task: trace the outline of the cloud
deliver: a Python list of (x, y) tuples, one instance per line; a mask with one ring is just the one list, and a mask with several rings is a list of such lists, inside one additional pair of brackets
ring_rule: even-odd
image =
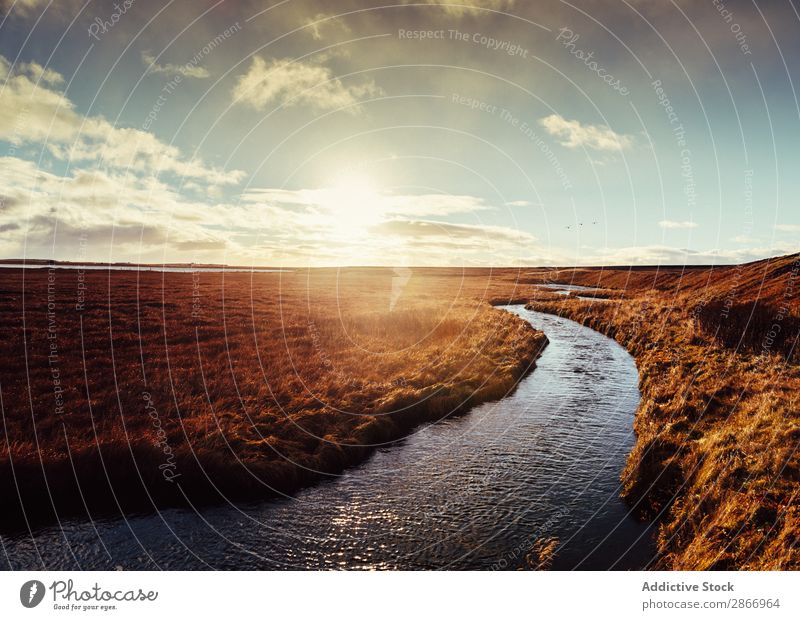
[(770, 247), (754, 247), (733, 249), (715, 248), (699, 250), (658, 245), (625, 247), (586, 251), (582, 256), (572, 258), (570, 263), (586, 265), (657, 265), (661, 264), (678, 265), (701, 264), (738, 264), (786, 254), (797, 250), (788, 244), (777, 244)]
[(434, 220), (394, 218), (369, 227), (369, 238), (373, 247), (365, 246), (365, 251), (374, 256), (370, 262), (374, 264), (413, 264), (458, 266), (499, 265), (512, 265), (518, 263), (521, 256), (537, 250), (537, 239), (528, 232), (508, 227), (493, 225), (456, 223)]
[(141, 54), (142, 61), (147, 67), (147, 73), (162, 74), (169, 76), (181, 75), (185, 77), (201, 79), (205, 79), (210, 77), (210, 73), (204, 68), (191, 63), (187, 63), (183, 65), (177, 65), (169, 63), (165, 65), (157, 64), (155, 56), (144, 50)]
[(0, 0), (0, 10), (4, 13), (12, 12), (17, 15), (22, 16), (27, 16), (33, 13), (35, 10), (48, 4), (48, 0)]
[(6, 76), (5, 82), (0, 91), (0, 138), (16, 146), (34, 144), (45, 148), (55, 158), (75, 164), (91, 163), (107, 167), (127, 169), (146, 174), (168, 173), (191, 179), (199, 179), (208, 185), (227, 185), (239, 183), (244, 177), (244, 172), (236, 170), (224, 170), (206, 165), (197, 157), (184, 157), (178, 147), (165, 144), (152, 134), (140, 129), (117, 127), (99, 116), (87, 117), (77, 112), (74, 105), (62, 92), (51, 87), (64, 81), (60, 75), (35, 63), (23, 63), (13, 67), (0, 55), (0, 77)]
[(305, 263), (320, 266), (356, 264), (394, 265), (410, 263), (432, 265), (458, 265), (513, 264), (523, 252), (529, 252), (536, 244), (536, 238), (528, 232), (502, 226), (446, 221), (439, 218), (469, 215), (473, 217), (496, 208), (479, 198), (467, 195), (430, 194), (356, 193), (357, 200), (352, 199), (351, 188), (333, 188), (287, 190), (266, 188), (249, 190), (242, 195), (240, 203), (260, 219), (269, 222), (268, 242), (259, 248), (275, 254), (271, 262)]
[[(86, 249), (86, 260), (122, 260), (219, 262), (259, 264), (327, 266), (353, 264), (397, 265), (402, 264), (450, 265), (594, 264), (637, 265), (652, 264), (736, 263), (792, 252), (793, 244), (754, 248), (696, 250), (657, 245), (615, 248), (581, 248), (579, 255), (569, 255), (559, 248), (542, 246), (532, 233), (505, 226), (379, 213), (378, 221), (364, 225), (361, 212), (348, 221), (333, 206), (311, 202), (317, 190), (253, 190), (236, 204), (190, 200), (165, 181), (124, 171), (74, 168), (63, 177), (16, 157), (0, 157), (0, 254), (11, 257), (24, 255), (42, 257), (74, 258), (79, 250)], [(435, 210), (452, 213), (469, 209), (474, 218), (489, 207), (477, 197), (457, 196), (438, 204)], [(422, 211), (426, 197), (387, 196), (408, 212)]]
[[(487, 13), (488, 12), (480, 9), (488, 9), (498, 11), (503, 11), (513, 8), (515, 4), (515, 0), (427, 0), (427, 4), (436, 5), (441, 5), (446, 12), (452, 15), (460, 16), (466, 13), (473, 15), (478, 15)], [(407, 0), (408, 4), (415, 0)]]
[(450, 215), (462, 213), (473, 213), (491, 208), (483, 200), (475, 196), (442, 194), (416, 194), (414, 195), (388, 195), (383, 197), (383, 203), (381, 207), (386, 213), (397, 215), (419, 216), (432, 215)]
[(142, 177), (128, 172), (74, 169), (64, 177), (38, 168), (36, 164), (14, 157), (1, 157), (0, 166), (0, 253), (6, 256), (50, 256), (55, 248), (63, 258), (71, 258), (82, 244), (87, 245), (92, 259), (107, 260), (112, 255), (124, 260), (141, 253), (160, 256), (190, 251), (216, 259), (220, 249), (230, 247), (230, 231), (246, 227), (251, 228), (257, 214), (229, 205), (217, 205), (188, 200), (168, 184), (151, 177)]
[(239, 77), (233, 92), (234, 102), (243, 104), (260, 111), (272, 105), (281, 105), (285, 106), (306, 105), (317, 110), (331, 110), (348, 106), (348, 113), (355, 114), (361, 109), (357, 104), (361, 99), (382, 95), (383, 91), (370, 79), (362, 79), (358, 84), (346, 84), (338, 78), (334, 77), (330, 69), (325, 66), (286, 59), (275, 59), (267, 61), (258, 56), (254, 56), (248, 71)]
[(67, 24), (85, 3), (85, 0), (0, 0), (0, 18), (7, 15), (11, 18), (26, 19), (30, 20), (34, 18), (38, 19), (40, 15), (45, 19), (57, 19)]
[(776, 231), (782, 232), (800, 233), (800, 225), (794, 224), (778, 224), (774, 227)]
[(62, 93), (35, 82), (36, 72), (30, 73), (30, 65), (21, 64), (12, 68), (5, 58), (0, 57), (0, 77), (5, 77), (5, 82), (0, 92), (0, 138), (18, 146), (25, 142), (43, 142), (47, 140), (65, 142), (74, 138), (80, 130), (82, 117), (75, 112), (73, 104)]
[(201, 251), (218, 251), (226, 249), (227, 245), (226, 241), (222, 239), (203, 239), (199, 240), (178, 241), (173, 244), (178, 249), (184, 251), (190, 251), (194, 252)]
[(692, 249), (661, 245), (631, 246), (608, 248), (601, 248), (582, 246), (577, 253), (569, 253), (559, 248), (547, 247), (536, 248), (537, 252), (526, 254), (515, 264), (533, 266), (553, 265), (564, 266), (635, 266), (721, 264), (738, 264), (796, 252), (796, 248), (788, 244), (777, 244), (767, 247), (754, 247), (730, 249), (721, 248), (701, 249)]
[[(374, 216), (440, 216), (471, 213), (492, 209), (482, 198), (468, 195), (432, 194), (395, 194), (375, 191), (356, 197), (369, 204), (363, 206)], [(250, 189), (241, 196), (241, 202), (277, 206), (282, 205), (288, 207), (311, 207), (315, 213), (344, 211), (359, 207), (353, 204), (355, 198), (349, 188), (330, 188), (289, 190), (284, 189), (262, 188)]]
[(327, 31), (337, 30), (342, 33), (348, 33), (352, 30), (342, 19), (321, 13), (317, 13), (312, 19), (308, 20), (307, 25), (310, 32), (314, 40), (323, 40)]
[(698, 223), (691, 221), (682, 221), (666, 220), (666, 219), (658, 222), (658, 226), (663, 229), (693, 229), (698, 227)]
[(464, 224), (426, 220), (406, 220), (394, 219), (372, 227), (372, 231), (379, 234), (411, 238), (415, 240), (429, 240), (433, 238), (439, 238), (451, 241), (467, 242), (481, 245), (492, 244), (499, 241), (508, 243), (525, 245), (535, 243), (537, 239), (528, 232), (501, 226)]
[(43, 67), (35, 62), (28, 63), (20, 63), (17, 70), (21, 73), (30, 75), (33, 80), (52, 86), (58, 86), (64, 82), (63, 76), (52, 69)]
[(603, 151), (615, 151), (630, 148), (633, 144), (633, 137), (616, 133), (605, 125), (582, 125), (578, 120), (566, 120), (561, 115), (554, 114), (540, 119), (540, 123), (550, 135), (557, 137), (562, 145), (569, 148), (583, 147)]

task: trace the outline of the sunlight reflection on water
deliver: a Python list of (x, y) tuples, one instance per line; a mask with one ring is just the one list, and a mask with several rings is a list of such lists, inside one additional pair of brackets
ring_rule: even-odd
[(121, 520), (65, 523), (62, 530), (53, 527), (24, 538), (3, 539), (6, 557), (14, 569), (110, 569), (171, 569), (212, 568), (225, 569), (341, 568), (362, 569), (471, 569), (516, 568), (537, 538), (556, 537), (561, 541), (555, 557), (554, 569), (643, 568), (654, 553), (648, 527), (633, 520), (619, 497), (619, 475), (633, 443), (632, 418), (639, 401), (638, 376), (633, 359), (616, 342), (569, 320), (512, 306), (508, 308), (544, 331), (550, 340), (534, 372), (526, 377), (513, 394), (500, 401), (481, 405), (465, 415), (422, 428), (392, 447), (378, 450), (368, 461), (331, 480), (299, 492), (294, 498), (244, 505), (207, 508), (199, 515), (184, 509)]

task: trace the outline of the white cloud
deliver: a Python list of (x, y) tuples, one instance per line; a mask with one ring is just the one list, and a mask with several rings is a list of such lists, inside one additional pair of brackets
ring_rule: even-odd
[(524, 245), (536, 243), (536, 238), (528, 232), (501, 226), (464, 224), (427, 220), (410, 220), (394, 219), (382, 223), (372, 228), (372, 232), (391, 236), (404, 237), (419, 241), (423, 240), (427, 243), (438, 238), (443, 241), (456, 242), (465, 246), (484, 246), (488, 244), (493, 247), (498, 242)]
[(313, 39), (318, 40), (322, 40), (325, 36), (325, 31), (338, 31), (341, 33), (348, 33), (351, 31), (349, 26), (341, 19), (322, 13), (317, 13), (312, 19), (308, 20), (307, 25)]
[[(791, 252), (792, 244), (755, 248), (695, 250), (658, 245), (615, 248), (582, 247), (576, 256), (555, 247), (542, 246), (533, 234), (522, 229), (481, 223), (478, 219), (486, 206), (480, 199), (462, 196), (436, 208), (442, 211), (471, 208), (469, 223), (381, 212), (376, 222), (358, 212), (342, 215), (331, 205), (321, 205), (308, 200), (317, 190), (260, 190), (247, 193), (238, 204), (216, 203), (189, 199), (163, 180), (120, 171), (75, 168), (65, 177), (38, 168), (34, 163), (11, 156), (0, 158), (0, 255), (50, 257), (55, 247), (58, 258), (74, 258), (80, 248), (87, 248), (86, 260), (111, 260), (182, 261), (325, 266), (355, 264), (500, 265), (591, 265), (604, 264), (627, 265), (743, 262)], [(408, 212), (423, 211), (416, 198), (393, 196)]]
[(534, 266), (552, 265), (565, 266), (596, 266), (600, 265), (617, 266), (691, 265), (704, 264), (738, 264), (796, 252), (796, 248), (788, 244), (776, 244), (768, 247), (764, 246), (732, 249), (716, 248), (698, 250), (662, 245), (632, 246), (609, 248), (582, 246), (577, 253), (569, 253), (558, 248), (548, 247), (538, 247), (536, 252), (527, 254), (516, 264)]
[(633, 137), (622, 134), (618, 134), (605, 125), (584, 125), (576, 120), (568, 120), (557, 114), (553, 114), (540, 119), (540, 123), (550, 135), (557, 137), (562, 145), (569, 148), (584, 147), (602, 151), (615, 151), (628, 148), (633, 145)]
[(15, 14), (21, 16), (29, 16), (33, 11), (45, 6), (48, 4), (48, 0), (0, 0), (0, 9), (5, 13), (10, 11)]
[[(413, 264), (444, 265), (513, 264), (523, 252), (527, 253), (536, 245), (536, 239), (529, 233), (511, 228), (480, 223), (478, 216), (493, 207), (480, 198), (468, 195), (367, 193), (334, 187), (330, 188), (290, 190), (272, 189), (253, 189), (242, 195), (241, 202), (260, 219), (269, 223), (269, 252), (276, 252), (277, 259), (296, 263), (317, 265), (376, 264)], [(479, 223), (452, 222), (427, 217), (459, 216), (469, 216)]]
[[(0, 19), (5, 15), (12, 19), (14, 18), (31, 20), (38, 19), (57, 21), (65, 28), (72, 20), (87, 4), (86, 0), (0, 0)], [(122, 5), (122, 0), (117, 0), (118, 4)]]
[[(243, 179), (245, 173), (235, 170), (223, 170), (206, 165), (196, 157), (184, 157), (178, 147), (164, 143), (151, 133), (139, 129), (119, 127), (113, 125), (100, 116), (86, 117), (77, 112), (74, 105), (62, 92), (50, 87), (63, 81), (60, 75), (35, 63), (24, 63), (11, 68), (7, 60), (0, 56), (0, 78), (4, 73), (6, 80), (0, 91), (0, 140), (5, 140), (16, 146), (31, 144), (43, 146), (56, 158), (76, 164), (92, 163), (114, 168), (128, 169), (147, 174), (171, 173), (186, 178), (203, 180), (207, 184), (226, 185), (235, 184)], [(38, 85), (36, 79), (42, 80)]]
[(471, 213), (486, 210), (490, 208), (483, 200), (474, 196), (464, 195), (434, 194), (423, 194), (419, 195), (383, 195), (383, 204), (379, 207), (387, 213), (397, 215), (417, 216), (436, 215), (450, 215), (462, 213)]
[(663, 229), (693, 229), (698, 227), (698, 223), (691, 221), (682, 221), (666, 220), (662, 220), (657, 223)]
[[(474, 15), (480, 15), (487, 14), (487, 11), (479, 9), (488, 9), (498, 11), (508, 10), (514, 7), (516, 0), (460, 0), (456, 1), (450, 0), (427, 0), (427, 4), (440, 5), (448, 13), (458, 16), (468, 13)], [(413, 0), (406, 0), (409, 2), (415, 1)]]
[[(290, 190), (266, 188), (258, 188), (250, 189), (241, 196), (242, 202), (269, 205), (301, 206), (314, 208), (315, 212), (330, 212), (335, 214), (339, 211), (348, 211), (361, 208), (369, 211), (371, 215), (390, 216), (439, 216), (470, 213), (487, 210), (491, 208), (483, 199), (468, 195), (432, 194), (396, 194), (373, 191), (354, 195), (349, 188), (330, 187), (332, 188)], [(367, 204), (357, 205), (356, 200)]]
[(62, 177), (16, 157), (0, 158), (0, 255), (50, 257), (55, 248), (58, 258), (73, 258), (78, 249), (87, 246), (87, 260), (125, 260), (235, 262), (251, 264), (323, 265), (352, 264), (399, 264), (408, 259), (417, 264), (446, 265), (510, 264), (536, 243), (532, 234), (500, 226), (421, 219), (425, 215), (449, 216), (468, 214), (474, 217), (490, 208), (482, 199), (470, 196), (377, 194), (377, 203), (352, 204), (334, 190), (319, 189), (285, 190), (262, 189), (245, 192), (238, 204), (212, 203), (189, 198), (167, 181), (122, 170), (103, 170), (73, 167), (68, 175)]
[(0, 63), (0, 71), (6, 79), (0, 92), (0, 138), (18, 146), (24, 142), (42, 142), (49, 140), (65, 142), (75, 137), (80, 129), (82, 117), (75, 112), (73, 104), (61, 93), (41, 84), (37, 85), (32, 74), (24, 71), (26, 66), (21, 64), (13, 69), (4, 57)]
[(0, 161), (0, 229), (4, 230), (0, 244), (0, 254), (7, 256), (49, 256), (55, 248), (64, 259), (74, 255), (83, 236), (94, 260), (107, 260), (112, 254), (125, 261), (141, 250), (145, 253), (183, 251), (189, 249), (230, 246), (229, 234), (221, 229), (254, 222), (253, 216), (223, 205), (215, 205), (188, 200), (167, 184), (151, 177), (141, 177), (132, 173), (77, 169), (64, 177), (39, 169), (34, 163), (14, 157), (2, 157)]
[(777, 244), (771, 247), (753, 247), (734, 249), (715, 248), (699, 250), (658, 245), (615, 248), (606, 248), (598, 250), (588, 250), (581, 256), (573, 258), (572, 263), (586, 265), (653, 265), (664, 264), (677, 265), (700, 264), (737, 264), (787, 254), (797, 250), (786, 244)]
[(286, 106), (305, 105), (318, 110), (331, 110), (348, 106), (348, 113), (355, 114), (359, 111), (358, 102), (364, 98), (382, 95), (383, 91), (369, 79), (362, 79), (358, 83), (346, 84), (338, 78), (334, 77), (330, 69), (324, 66), (285, 59), (274, 59), (269, 62), (258, 56), (254, 56), (248, 71), (239, 77), (233, 92), (233, 98), (235, 102), (244, 104), (261, 111), (271, 105), (282, 105)]
[(38, 82), (53, 86), (58, 86), (64, 82), (63, 76), (54, 70), (49, 68), (45, 68), (35, 62), (28, 63), (22, 63), (17, 66), (20, 73), (25, 73), (31, 76), (32, 79)]
[(155, 57), (148, 52), (143, 51), (141, 55), (142, 61), (147, 67), (148, 73), (164, 74), (170, 76), (181, 75), (185, 77), (201, 79), (205, 79), (210, 77), (208, 70), (190, 63), (182, 65), (177, 65), (169, 63), (164, 65), (157, 63)]

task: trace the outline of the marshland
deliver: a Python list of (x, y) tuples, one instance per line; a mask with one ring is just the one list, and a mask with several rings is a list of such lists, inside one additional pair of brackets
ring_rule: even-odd
[[(459, 543), (442, 547), (424, 561), (461, 567), (454, 557), (474, 559), (477, 567), (793, 568), (798, 564), (797, 255), (732, 267), (642, 268), (464, 269), (414, 268), (398, 282), (397, 269), (331, 268), (272, 273), (4, 270), (0, 287), (4, 440), (1, 451), (4, 544), (41, 567), (42, 557), (22, 552), (36, 541), (61, 540), (69, 548), (69, 531), (83, 544), (120, 524), (152, 538), (151, 549), (161, 540), (154, 532), (179, 532), (186, 519), (201, 518), (229, 539), (243, 528), (258, 530), (292, 522), (288, 506), (302, 499), (330, 523), (332, 507), (355, 523), (361, 517), (382, 514), (382, 531), (394, 532), (405, 544), (428, 537)], [(403, 520), (395, 532), (385, 512), (366, 513), (377, 489), (388, 506), (419, 499), (429, 521)], [(551, 477), (570, 458), (595, 449), (609, 456), (602, 462), (583, 459), (596, 474), (577, 483)], [(414, 474), (414, 462), (447, 478), (450, 471), (460, 493), (444, 490), (419, 494), (431, 479)], [(587, 392), (568, 401), (550, 389), (574, 384), (563, 373), (566, 369)], [(483, 480), (479, 497), (489, 496), (489, 503), (464, 501), (464, 480)], [(595, 343), (582, 361), (562, 348), (585, 342)], [(351, 567), (363, 562), (370, 549), (346, 547)], [(408, 488), (374, 472), (406, 472)], [(614, 437), (613, 445), (594, 445), (579, 434)], [(505, 506), (487, 490), (499, 491), (514, 506), (505, 513), (490, 506)], [(594, 551), (609, 539), (626, 547)], [(332, 566), (314, 557), (302, 566)], [(512, 449), (497, 437), (515, 438)], [(517, 304), (515, 313), (499, 307)]]

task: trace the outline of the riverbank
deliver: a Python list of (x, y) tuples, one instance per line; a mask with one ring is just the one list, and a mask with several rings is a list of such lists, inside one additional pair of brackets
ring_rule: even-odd
[(123, 519), (88, 522), (73, 521), (25, 535), (2, 538), (6, 563), (0, 556), (0, 569), (123, 570), (324, 570), (513, 570), (524, 568), (563, 570), (636, 570), (647, 566), (655, 553), (650, 528), (631, 517), (619, 494), (619, 474), (633, 445), (632, 420), (639, 401), (638, 375), (633, 358), (617, 343), (592, 330), (556, 316), (530, 312), (518, 305), (505, 308), (548, 335), (549, 342), (532, 373), (521, 380), (512, 394), (436, 424), (423, 425), (392, 446), (377, 450), (370, 458), (333, 479), (300, 490), (290, 498), (205, 507), (200, 510), (175, 509)]
[(548, 340), (519, 318), (488, 305), (451, 275), (420, 273), (399, 287), (393, 270), (318, 270), (295, 273), (224, 274), (198, 271), (189, 273), (83, 272), (63, 269), (8, 270), (0, 275), (0, 354), (5, 360), (0, 377), (5, 442), (0, 447), (0, 493), (6, 505), (0, 519), (5, 530), (40, 526), (68, 516), (109, 516), (150, 511), (167, 506), (193, 506), (289, 493), (364, 460), (377, 446), (399, 439), (417, 425), (460, 413), (477, 404), (505, 396), (530, 369)]
[[(636, 441), (623, 474), (624, 496), (641, 518), (659, 521), (660, 568), (786, 569), (799, 567), (800, 420), (797, 411), (800, 255), (723, 267), (492, 269), (413, 268), (410, 273), (381, 268), (300, 270), (287, 274), (228, 274), (86, 273), (82, 283), (74, 271), (57, 270), (51, 287), (48, 270), (0, 273), (0, 353), (7, 361), (0, 376), (5, 442), (0, 448), (2, 495), (13, 506), (19, 492), (30, 509), (26, 515), (6, 510), (16, 523), (52, 519), (51, 494), (60, 514), (126, 514), (167, 505), (185, 505), (190, 498), (219, 501), (288, 492), (363, 460), (377, 444), (401, 436), (416, 424), (504, 395), (532, 365), (546, 338), (488, 305), (527, 300), (534, 309), (574, 319), (616, 339), (637, 359), (642, 399), (635, 423)], [(558, 293), (542, 284), (576, 284), (595, 290)], [(47, 304), (54, 286), (54, 314)]]
[(528, 308), (571, 318), (617, 340), (637, 359), (642, 397), (635, 423), (637, 439), (622, 476), (625, 498), (642, 518), (659, 520), (659, 568), (688, 570), (709, 569), (780, 570), (800, 568), (800, 511), (797, 502), (800, 485), (800, 415), (796, 406), (800, 385), (797, 351), (799, 303), (797, 292), (798, 254), (748, 265), (687, 271), (673, 270), (577, 269), (560, 271), (558, 281), (617, 291), (617, 299), (590, 301), (573, 295), (560, 300), (534, 298)]

